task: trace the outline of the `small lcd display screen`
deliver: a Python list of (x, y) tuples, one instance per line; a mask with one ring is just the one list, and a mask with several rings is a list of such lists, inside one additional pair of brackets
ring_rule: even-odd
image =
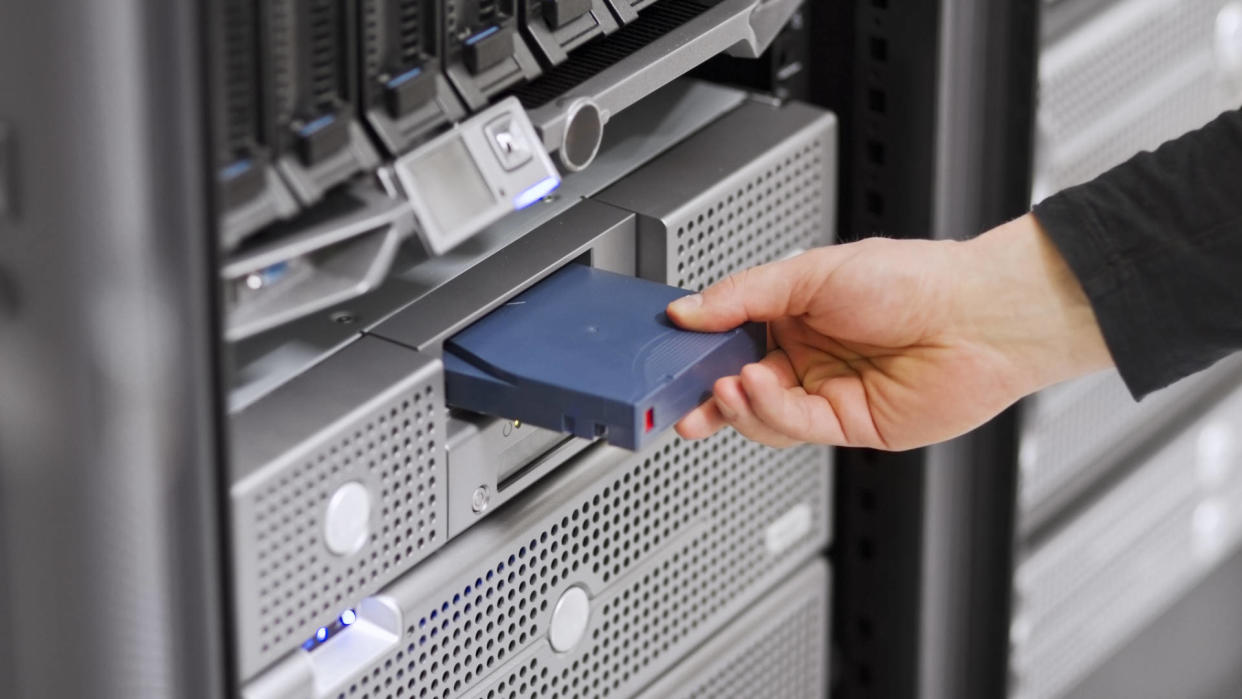
[(410, 169), (420, 196), (429, 210), (437, 230), (451, 237), (453, 233), (466, 224), (481, 211), (492, 207), (496, 202), (487, 183), (460, 138), (453, 138), (422, 157)]

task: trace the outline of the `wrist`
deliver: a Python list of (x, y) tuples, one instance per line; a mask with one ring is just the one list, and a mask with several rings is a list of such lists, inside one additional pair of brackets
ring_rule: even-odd
[(971, 291), (966, 302), (971, 326), (982, 335), (981, 339), (1010, 360), (1022, 382), (1021, 391), (1028, 393), (1062, 381), (1112, 366), (1113, 362), (1103, 338), (1090, 302), (1074, 274), (1032, 214), (1028, 214), (993, 229), (965, 244), (972, 262)]

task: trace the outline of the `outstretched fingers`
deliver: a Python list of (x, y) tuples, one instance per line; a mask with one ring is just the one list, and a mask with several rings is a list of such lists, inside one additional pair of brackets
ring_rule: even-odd
[(683, 328), (706, 332), (718, 332), (736, 327), (747, 321), (764, 322), (803, 313), (810, 300), (807, 296), (815, 285), (807, 284), (808, 279), (820, 279), (840, 263), (840, 254), (832, 248), (824, 248), (787, 259), (743, 270), (709, 287), (701, 293), (683, 297), (671, 303), (666, 310), (671, 319)]

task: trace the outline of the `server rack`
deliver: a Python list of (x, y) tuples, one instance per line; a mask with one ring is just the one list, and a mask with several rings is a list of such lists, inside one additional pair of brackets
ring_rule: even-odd
[[(1024, 118), (1024, 3), (1002, 3), (983, 26), (964, 22), (957, 3), (799, 3), (793, 0), (647, 0), (574, 3), (479, 2), (129, 3), (106, 14), (56, 2), (4, 9), (7, 64), (36, 53), (34, 37), (56, 36), (50, 55), (77, 57), (22, 76), (6, 72), (0, 140), (4, 225), (20, 231), (22, 244), (0, 256), (6, 313), (18, 323), (3, 375), (53, 407), (30, 425), (7, 399), (4, 424), (31, 428), (0, 441), (6, 463), (29, 465), (47, 448), (63, 456), (56, 469), (6, 470), (2, 485), (10, 594), (26, 603), (10, 612), (20, 646), (13, 694), (133, 696), (149, 689), (160, 694), (522, 696), (532, 693), (763, 696), (752, 688), (816, 696), (833, 669), (842, 695), (911, 695), (939, 652), (979, 659), (991, 674), (955, 666), (939, 692), (973, 675), (984, 697), (994, 688), (993, 623), (958, 632), (926, 619), (946, 590), (927, 583), (937, 541), (963, 541), (964, 528), (937, 515), (935, 495), (951, 484), (927, 454), (843, 453), (838, 480), (823, 449), (771, 453), (725, 434), (701, 445), (671, 441), (639, 457), (489, 417), (446, 413), (440, 405), (438, 346), (449, 334), (563, 264), (582, 263), (699, 288), (731, 270), (829, 241), (838, 202), (850, 233), (927, 234), (944, 210), (972, 211), (971, 229), (1010, 212), (1014, 177), (980, 178), (1006, 192), (990, 200), (978, 188), (946, 194), (933, 186), (946, 149), (950, 47), (981, 34), (1009, 48), (978, 93), (966, 113), (1000, 141)], [(455, 227), (465, 241), (440, 251), (426, 232), (437, 203), (414, 203), (407, 176), (423, 161), (457, 139), (477, 165), (479, 136), (496, 137), (476, 114), (499, 107), (523, 145), (555, 158), (557, 191), (477, 225)], [(746, 80), (785, 97), (802, 91), (841, 115), (678, 77), (723, 52), (767, 66)], [(83, 390), (61, 372), (108, 366), (107, 378), (147, 376), (150, 346), (181, 369), (137, 395), (124, 382)], [(1010, 446), (1004, 421), (946, 458), (970, 481)], [(763, 618), (754, 652), (782, 653), (794, 643), (807, 660), (770, 682), (768, 664), (732, 662), (736, 636)], [(158, 297), (158, 314), (84, 321), (80, 300), (120, 289), (131, 302)], [(795, 62), (768, 50), (779, 37), (798, 46), (797, 20), (812, 28), (806, 86), (790, 83)], [(1009, 172), (1028, 155), (1021, 143), (972, 155), (984, 172)], [(553, 31), (564, 61), (537, 22), (583, 24), (588, 13), (599, 25), (583, 43)], [(64, 510), (81, 523), (37, 540), (12, 534)], [(617, 538), (612, 517), (650, 501), (649, 527)], [(979, 610), (1007, 604), (1008, 577), (980, 581)], [(39, 273), (66, 263), (93, 274), (52, 290)], [(135, 432), (152, 441), (139, 453), (94, 451)], [(986, 540), (986, 568), (1009, 554), (1003, 526)], [(511, 195), (509, 174), (486, 170), (480, 188)], [(833, 607), (839, 670), (826, 660), (828, 608)], [(122, 425), (95, 406), (125, 403), (140, 408)], [(979, 486), (969, 507), (984, 508), (1006, 474)], [(225, 95), (249, 65), (251, 100)], [(118, 126), (113, 149), (96, 150), (98, 127)], [(687, 157), (710, 158), (718, 170), (686, 174)], [(790, 228), (782, 239), (755, 235), (772, 221)], [(667, 604), (641, 624), (638, 600)], [(63, 439), (62, 423), (81, 428), (81, 441)], [(84, 579), (103, 597), (90, 604), (81, 594)], [(116, 212), (152, 212), (137, 226)], [(820, 559), (835, 538), (831, 573)], [(88, 227), (100, 235), (87, 247), (78, 238)], [(116, 642), (141, 628), (143, 644)], [(56, 629), (79, 629), (67, 647)], [(59, 672), (58, 660), (88, 672)]]
[[(1225, 623), (1184, 630), (1179, 646), (1152, 644), (1211, 593), (1210, 578), (1221, 591), (1235, 580), (1238, 536), (1228, 515), (1238, 501), (1232, 483), (1237, 407), (1232, 396), (1241, 378), (1235, 358), (1134, 403), (1114, 371), (1048, 389), (1026, 402), (1019, 430), (1020, 485), (1016, 504), (1017, 536), (1011, 640), (1012, 697), (1095, 696), (1103, 694), (1204, 695), (1236, 687), (1236, 653), (1207, 649), (1235, 647), (1242, 627)], [(1150, 149), (1242, 103), (1237, 60), (1240, 7), (1228, 2), (1151, 2), (1124, 0), (1117, 2), (1046, 2), (1040, 55), (1034, 199), (1085, 180), (1143, 149)]]
[[(813, 44), (813, 65), (828, 68), (811, 82), (815, 99), (838, 110), (843, 125), (842, 171), (853, 174), (842, 181), (840, 229), (849, 236), (967, 237), (1023, 213), (1029, 205), (1038, 7), (1034, 2), (958, 2), (934, 3), (869, 2), (816, 6), (831, 39)], [(834, 644), (840, 650), (834, 697), (993, 697), (1005, 694), (1014, 518), (1012, 505), (1016, 484), (1016, 415), (1009, 411), (984, 428), (943, 446), (894, 454), (863, 450), (838, 452)]]

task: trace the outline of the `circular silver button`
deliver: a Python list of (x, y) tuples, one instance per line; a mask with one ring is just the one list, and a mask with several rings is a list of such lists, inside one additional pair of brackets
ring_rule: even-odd
[(582, 587), (576, 586), (567, 589), (556, 603), (551, 618), (549, 630), (549, 640), (554, 650), (562, 653), (573, 649), (584, 635), (588, 625), (590, 614), (590, 603), (587, 593)]
[(366, 543), (369, 533), (369, 520), (371, 508), (370, 493), (361, 483), (354, 481), (343, 485), (329, 498), (324, 519), (324, 538), (327, 547), (332, 553), (343, 556), (357, 552)]
[(562, 164), (567, 169), (575, 172), (583, 170), (592, 163), (598, 153), (602, 141), (604, 126), (604, 116), (598, 105), (588, 99), (578, 99), (571, 104), (566, 113), (563, 140), (558, 154)]

